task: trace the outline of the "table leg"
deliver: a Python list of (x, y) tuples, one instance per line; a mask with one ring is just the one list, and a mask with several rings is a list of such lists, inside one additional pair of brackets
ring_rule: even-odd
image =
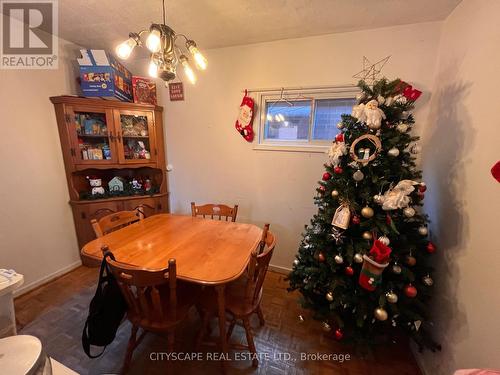
[[(226, 331), (225, 326), (226, 328), (225, 304), (225, 285), (216, 285), (215, 289), (217, 293), (218, 311), (219, 319), (219, 328), (220, 344), (222, 355), (227, 356), (228, 354), (227, 340), (226, 335)], [(226, 365), (226, 361), (223, 360), (222, 363), (223, 371), (225, 371)]]

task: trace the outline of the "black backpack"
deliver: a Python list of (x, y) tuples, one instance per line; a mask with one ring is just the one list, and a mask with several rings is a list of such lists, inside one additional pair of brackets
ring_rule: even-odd
[[(82, 345), (85, 352), (90, 358), (96, 358), (102, 355), (106, 347), (114, 340), (116, 333), (127, 310), (127, 305), (117, 282), (109, 268), (106, 260), (108, 256), (113, 260), (116, 258), (108, 251), (104, 254), (100, 269), (99, 278), (96, 292), (90, 303), (89, 310), (89, 314), (86, 320), (82, 335)], [(100, 346), (104, 347), (101, 353), (95, 356), (90, 354), (90, 345)]]

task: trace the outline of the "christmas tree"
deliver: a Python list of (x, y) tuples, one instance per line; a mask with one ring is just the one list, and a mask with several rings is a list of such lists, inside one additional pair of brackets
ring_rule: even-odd
[(426, 188), (415, 162), (419, 150), (418, 137), (410, 135), (414, 121), (411, 111), (421, 92), (399, 79), (390, 81), (384, 78), (369, 85), (364, 81), (359, 82), (360, 93), (351, 115), (345, 114), (337, 125), (340, 130), (330, 149), (328, 162), (314, 198), (318, 211), (306, 228), (289, 280), (291, 290), (300, 290), (302, 306), (313, 311), (313, 317), (321, 322), (325, 331), (331, 332), (337, 340), (359, 344), (372, 344), (393, 338), (404, 332), (416, 342), (419, 348), (441, 349), (432, 339), (428, 313), (428, 304), (433, 287), (431, 262), (436, 247), (429, 239), (426, 216), (420, 213)]

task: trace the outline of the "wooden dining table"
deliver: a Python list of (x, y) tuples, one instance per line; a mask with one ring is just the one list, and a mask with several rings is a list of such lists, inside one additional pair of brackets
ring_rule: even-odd
[(226, 323), (225, 308), (225, 285), (243, 274), (249, 261), (251, 253), (257, 246), (262, 236), (262, 229), (251, 224), (211, 220), (189, 216), (166, 214), (159, 214), (147, 218), (98, 238), (86, 244), (81, 250), (82, 256), (88, 260), (101, 261), (103, 256), (102, 248), (106, 245), (118, 261), (133, 266), (151, 270), (164, 269), (168, 267), (168, 259), (176, 258), (178, 279), (203, 285), (214, 286), (217, 294), (221, 352), (225, 355), (228, 351), (225, 328)]

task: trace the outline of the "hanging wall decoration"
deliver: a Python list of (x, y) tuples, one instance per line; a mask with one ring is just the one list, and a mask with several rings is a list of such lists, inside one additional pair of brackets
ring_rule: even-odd
[(253, 120), (254, 100), (247, 95), (247, 90), (245, 90), (245, 94), (240, 105), (239, 110), (239, 114), (237, 119), (235, 125), (236, 130), (241, 134), (246, 141), (253, 142), (254, 134), (252, 126)]

